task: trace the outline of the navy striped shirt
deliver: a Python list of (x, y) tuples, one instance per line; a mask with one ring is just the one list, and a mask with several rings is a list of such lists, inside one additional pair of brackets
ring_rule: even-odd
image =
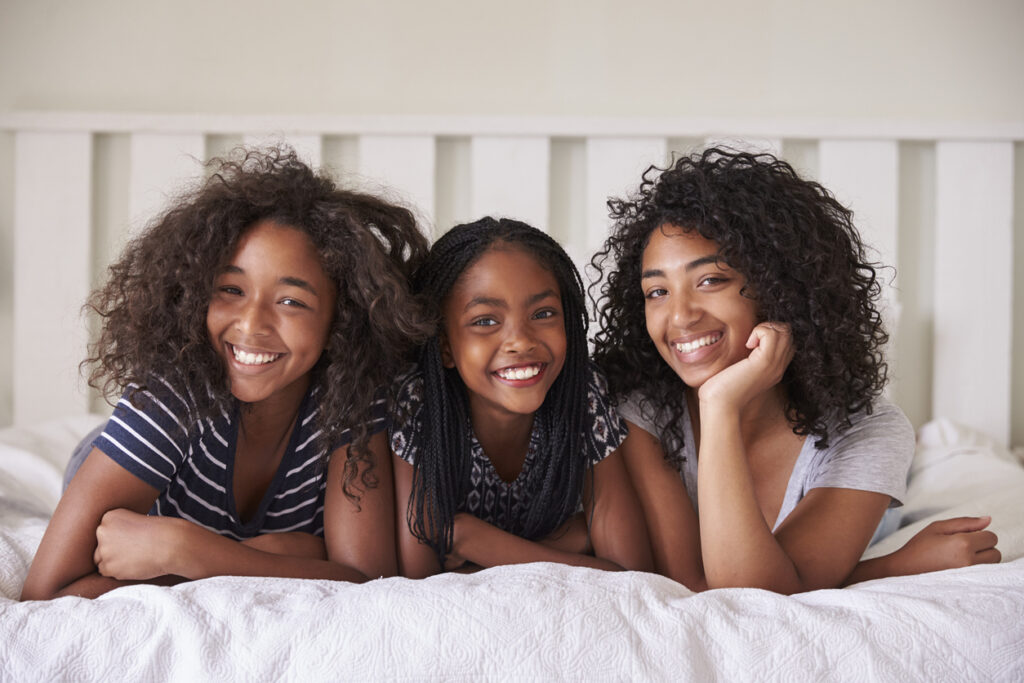
[[(149, 514), (183, 518), (227, 537), (239, 540), (267, 533), (297, 531), (323, 536), (324, 487), (326, 483), (325, 450), (318, 442), (318, 388), (311, 389), (303, 399), (295, 426), (278, 470), (252, 519), (241, 521), (236, 510), (233, 488), (233, 472), (238, 423), (238, 412), (197, 419), (191, 394), (155, 377), (147, 391), (138, 394), (139, 409), (132, 405), (127, 392), (121, 398), (103, 432), (92, 444), (143, 481), (161, 491)], [(383, 398), (375, 406), (371, 434), (380, 431), (385, 427)], [(346, 431), (334, 448), (347, 445), (350, 439)]]

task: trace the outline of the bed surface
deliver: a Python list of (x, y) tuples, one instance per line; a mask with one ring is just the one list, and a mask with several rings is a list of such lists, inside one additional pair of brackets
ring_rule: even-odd
[(420, 581), (392, 578), (356, 585), (326, 581), (221, 577), (165, 588), (138, 586), (119, 589), (93, 601), (67, 597), (49, 602), (16, 603), (31, 558), (59, 496), (62, 468), (74, 443), (102, 418), (76, 417), (0, 432), (0, 680), (282, 680), (447, 678), (721, 680), (1024, 680), (1024, 469), (1014, 455), (982, 435), (942, 420), (921, 429), (904, 516), (916, 521), (868, 551), (875, 555), (897, 548), (930, 520), (964, 514), (991, 514), (1004, 563), (873, 581), (838, 590), (824, 590), (788, 597), (753, 589), (728, 589), (696, 594), (665, 578), (637, 572), (615, 573), (545, 563), (496, 568), (471, 575), (447, 574)]

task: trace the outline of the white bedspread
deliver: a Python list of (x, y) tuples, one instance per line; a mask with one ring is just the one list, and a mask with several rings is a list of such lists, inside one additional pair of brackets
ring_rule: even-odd
[(841, 590), (816, 591), (791, 598), (749, 588), (694, 593), (671, 581), (648, 573), (613, 573), (548, 564), (496, 568), (473, 575), (444, 575), (421, 581), (386, 579), (358, 585), (321, 581), (220, 577), (167, 588), (140, 586), (119, 589), (93, 601), (67, 597), (49, 602), (16, 603), (29, 562), (59, 494), (61, 469), (73, 444), (96, 420), (82, 418), (0, 433), (0, 678), (4, 680), (365, 680), (370, 679), (799, 680), (1024, 680), (1024, 468), (1008, 453), (981, 436), (940, 421), (923, 429), (905, 513), (916, 522), (872, 549), (873, 554), (898, 547), (930, 519), (962, 514), (991, 513), (1004, 557), (1003, 564), (867, 582)]

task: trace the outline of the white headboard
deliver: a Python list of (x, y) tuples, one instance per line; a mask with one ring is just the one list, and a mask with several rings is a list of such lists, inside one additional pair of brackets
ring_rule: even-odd
[(1024, 414), (1024, 369), (1013, 364), (1012, 343), (1024, 329), (1022, 283), (1015, 283), (1014, 253), (1024, 251), (1024, 238), (1014, 241), (1014, 223), (1024, 221), (1024, 123), (993, 127), (881, 122), (753, 121), (649, 119), (406, 117), (295, 117), (73, 113), (0, 114), (0, 130), (13, 134), (13, 151), (6, 147), (13, 173), (13, 206), (8, 218), (13, 233), (12, 284), (0, 293), (0, 385), (11, 389), (0, 405), (0, 423), (23, 423), (100, 407), (76, 373), (89, 334), (78, 310), (129, 232), (149, 219), (178, 187), (204, 173), (197, 160), (226, 152), (235, 145), (284, 140), (308, 159), (412, 205), (434, 232), (485, 214), (515, 216), (552, 232), (581, 264), (602, 243), (608, 223), (604, 201), (632, 190), (648, 164), (664, 164), (672, 151), (688, 152), (713, 140), (777, 153), (823, 184), (855, 211), (855, 222), (885, 263), (896, 265), (898, 276), (888, 293), (894, 340), (890, 350), (893, 382), (890, 392), (917, 425), (934, 416), (947, 416), (981, 429), (1004, 442), (1024, 440), (1024, 428), (1011, 428)]

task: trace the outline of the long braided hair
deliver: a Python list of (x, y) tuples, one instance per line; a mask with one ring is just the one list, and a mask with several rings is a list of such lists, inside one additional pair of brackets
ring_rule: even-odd
[[(539, 410), (554, 416), (534, 467), (542, 468), (541, 489), (530, 493), (526, 518), (521, 528), (509, 530), (525, 538), (538, 539), (550, 533), (577, 510), (588, 465), (584, 451), (587, 381), (587, 316), (583, 283), (574, 264), (559, 244), (544, 232), (516, 220), (487, 218), (454, 227), (434, 244), (424, 262), (414, 275), (413, 288), (438, 322), (445, 302), (461, 275), (492, 247), (501, 246), (525, 250), (556, 277), (561, 293), (567, 343), (565, 363)], [(415, 459), (412, 492), (407, 510), (407, 522), (414, 535), (437, 553), (441, 567), (452, 543), (454, 515), (470, 491), (471, 445), (468, 437), (469, 413), (467, 390), (456, 368), (444, 368), (439, 334), (434, 336), (419, 351), (419, 367), (423, 375), (424, 439)]]

